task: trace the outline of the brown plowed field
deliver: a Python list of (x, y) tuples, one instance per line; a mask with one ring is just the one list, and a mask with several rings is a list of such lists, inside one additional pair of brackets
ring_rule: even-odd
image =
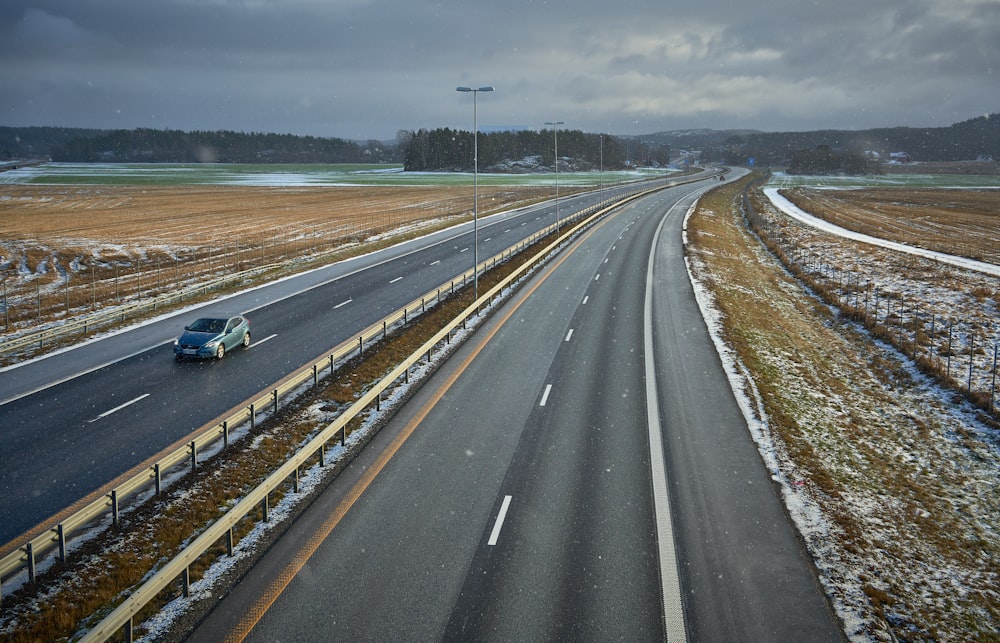
[[(379, 243), (378, 236), (390, 233), (396, 238), (470, 219), (473, 211), (473, 187), (458, 186), (408, 187), (298, 187), (184, 186), (178, 187), (5, 185), (0, 193), (0, 269), (6, 313), (0, 320), (0, 333), (12, 332), (58, 318), (156, 294), (185, 284), (262, 265), (307, 259), (334, 250), (361, 247), (363, 252)], [(551, 187), (480, 187), (479, 192), (480, 215), (553, 197)]]
[(934, 251), (952, 254), (1000, 265), (1000, 191), (993, 189), (976, 190), (972, 189), (870, 188), (854, 190), (837, 190), (796, 188), (781, 192), (805, 211), (846, 229)]

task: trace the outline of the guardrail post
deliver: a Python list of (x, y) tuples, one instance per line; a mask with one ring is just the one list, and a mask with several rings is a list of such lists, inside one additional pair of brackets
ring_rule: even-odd
[(265, 495), (262, 501), (262, 522), (269, 522), (269, 494), (265, 494)]
[(295, 467), (293, 475), (293, 493), (298, 495), (299, 491), (299, 467)]
[(255, 406), (252, 402), (249, 406), (249, 414), (251, 425), (251, 429), (252, 431), (255, 427), (256, 416), (255, 411)]
[(364, 348), (363, 337), (364, 336), (359, 336), (359, 355), (363, 355)]
[(113, 525), (117, 527), (119, 523), (119, 507), (117, 490), (112, 490), (110, 493), (110, 498), (112, 513)]
[(408, 318), (407, 320), (408, 314), (408, 310), (405, 306), (403, 310), (403, 314), (404, 326), (407, 322), (408, 324)]
[(34, 583), (36, 579), (36, 575), (35, 562), (33, 550), (33, 546), (30, 542), (26, 544), (25, 549), (27, 556), (27, 567), (29, 582)]
[(425, 298), (422, 297), (421, 300), (421, 312), (422, 314), (426, 312), (425, 302)]
[(315, 364), (313, 364), (312, 369), (313, 381), (313, 385), (314, 387), (318, 385), (318, 366)]
[(385, 340), (387, 336), (387, 321), (383, 320), (383, 340)]
[(344, 447), (346, 444), (346, 426), (341, 428), (341, 447)]
[(125, 643), (132, 643), (133, 639), (133, 620), (131, 616), (127, 621), (122, 627), (122, 636)]
[(190, 597), (190, 567), (185, 567), (182, 575), (183, 583), (183, 587), (182, 594), (185, 599)]
[(159, 496), (161, 492), (161, 477), (160, 466), (158, 462), (152, 466), (155, 488), (155, 495)]
[(224, 449), (227, 449), (229, 446), (229, 437), (228, 420), (224, 420), (222, 423), (222, 430), (224, 445)]
[(329, 356), (331, 376), (335, 371), (335, 358), (333, 354)]
[(319, 464), (321, 468), (325, 466), (325, 457), (326, 443), (321, 444), (318, 450)]
[(232, 528), (231, 527), (227, 530), (226, 537), (227, 555), (232, 558), (234, 549), (234, 537)]
[(59, 561), (65, 563), (67, 559), (66, 552), (66, 544), (65, 531), (63, 523), (59, 523), (55, 529), (59, 552)]
[(381, 409), (381, 392), (380, 390), (377, 394), (376, 399), (376, 411), (380, 411)]
[(278, 390), (274, 389), (272, 392), (273, 402), (273, 412), (277, 415), (278, 409)]

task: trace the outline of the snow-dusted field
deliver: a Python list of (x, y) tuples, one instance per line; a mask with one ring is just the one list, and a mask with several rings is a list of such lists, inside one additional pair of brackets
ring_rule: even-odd
[[(994, 640), (1000, 625), (1000, 440), (997, 423), (973, 407), (951, 387), (941, 385), (918, 370), (913, 360), (886, 342), (873, 341), (861, 324), (836, 317), (788, 272), (774, 271), (772, 255), (747, 238), (723, 250), (724, 228), (716, 225), (721, 213), (702, 210), (689, 257), (690, 270), (704, 312), (745, 413), (754, 440), (814, 558), (822, 582), (851, 640)], [(939, 319), (954, 316), (978, 320), (989, 333), (986, 353), (1000, 340), (996, 302), (1000, 279), (989, 274), (939, 261), (940, 257), (908, 253), (884, 243), (860, 239), (793, 212), (779, 198), (779, 204), (765, 204), (768, 223), (830, 266), (850, 267), (887, 290), (916, 292)], [(738, 258), (725, 256), (737, 246), (745, 246)], [(751, 317), (753, 308), (766, 324)]]

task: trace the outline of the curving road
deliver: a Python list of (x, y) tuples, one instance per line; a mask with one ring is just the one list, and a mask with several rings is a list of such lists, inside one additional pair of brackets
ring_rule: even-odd
[(841, 632), (815, 579), (814, 571), (750, 438), (693, 297), (683, 261), (680, 233), (684, 211), (704, 186), (671, 189), (636, 201), (590, 230), (503, 306), (430, 380), (192, 634), (191, 640), (314, 641), (341, 639), (380, 640), (843, 640)]
[[(249, 313), (254, 343), (248, 352), (236, 351), (217, 363), (173, 363), (171, 343), (183, 325), (205, 310), (195, 308), (20, 366), (0, 369), (0, 517), (0, 551), (8, 551), (20, 535), (171, 446), (181, 444), (191, 432), (219, 418), (301, 366), (423, 293), (472, 267), (472, 224), (468, 224), (246, 292), (203, 308)], [(549, 203), (481, 219), (479, 227), (480, 258), (491, 256), (556, 220), (554, 205)], [(560, 200), (561, 218), (601, 200), (597, 192)], [(629, 188), (606, 188), (604, 197)]]

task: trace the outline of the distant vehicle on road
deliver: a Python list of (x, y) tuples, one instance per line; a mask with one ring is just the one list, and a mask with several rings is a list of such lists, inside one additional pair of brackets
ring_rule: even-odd
[(207, 358), (222, 359), (226, 352), (241, 344), (245, 348), (249, 346), (251, 338), (249, 320), (240, 315), (221, 315), (200, 318), (185, 327), (185, 332), (174, 341), (175, 360), (180, 361), (186, 358)]

